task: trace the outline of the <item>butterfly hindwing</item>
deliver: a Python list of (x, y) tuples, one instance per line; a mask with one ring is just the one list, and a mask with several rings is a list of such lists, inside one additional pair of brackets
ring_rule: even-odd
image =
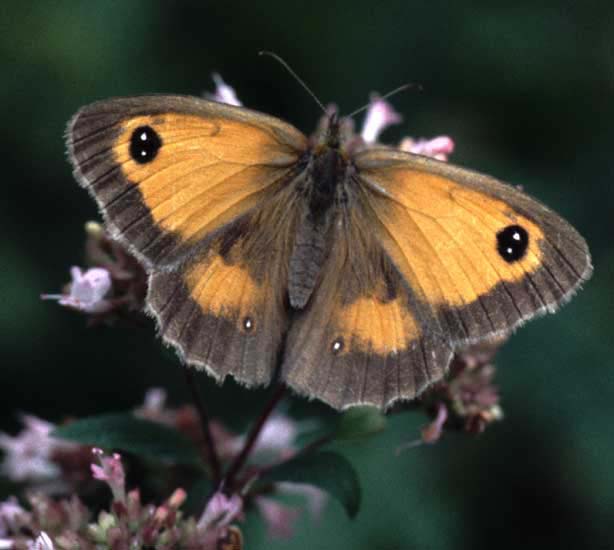
[(415, 397), (429, 385), (442, 377), (452, 353), (437, 319), (428, 307), (418, 301), (378, 242), (374, 239), (368, 212), (359, 200), (340, 212), (334, 224), (331, 248), (318, 285), (308, 308), (294, 315), (290, 328), (282, 370), (283, 379), (299, 392), (320, 398), (337, 409), (366, 404), (385, 408), (398, 399)]
[(270, 382), (283, 333), (287, 330), (288, 321), (284, 290), (287, 274), (283, 266), (288, 254), (287, 234), (271, 234), (266, 227), (260, 227), (252, 214), (225, 230), (207, 249), (179, 270), (158, 270), (151, 275), (148, 299), (149, 309), (157, 319), (160, 331), (166, 340), (177, 348), (186, 363), (205, 370), (219, 380), (230, 374), (247, 385), (264, 384)]
[(303, 134), (277, 119), (247, 110), (193, 98), (170, 96), (112, 99), (85, 107), (75, 115), (68, 128), (69, 152), (78, 178), (96, 199), (112, 236), (128, 247), (144, 264), (150, 274), (147, 308), (157, 321), (163, 339), (175, 346), (187, 363), (205, 369), (220, 380), (229, 373), (248, 385), (270, 382), (282, 333), (287, 329), (287, 314), (284, 301), (294, 216), (292, 184), (302, 178), (297, 162), (307, 146)]

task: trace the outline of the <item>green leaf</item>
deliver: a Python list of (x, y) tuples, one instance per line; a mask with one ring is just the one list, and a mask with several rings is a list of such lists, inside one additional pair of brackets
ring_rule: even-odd
[(359, 510), (361, 498), (361, 490), (358, 475), (349, 461), (340, 454), (324, 451), (296, 457), (273, 468), (261, 476), (257, 484), (262, 484), (274, 482), (288, 482), (303, 483), (313, 485), (325, 491), (338, 500), (344, 507), (350, 519), (355, 517)]
[(337, 440), (353, 440), (360, 439), (372, 436), (384, 430), (386, 426), (386, 418), (377, 408), (369, 406), (362, 406), (358, 407), (354, 407), (345, 412), (340, 418), (334, 437)]
[(115, 413), (96, 416), (85, 418), (55, 429), (50, 435), (60, 438), (83, 444), (109, 449), (118, 449), (151, 459), (155, 459), (179, 464), (202, 465), (202, 460), (194, 444), (181, 433), (165, 425), (136, 417), (129, 413)]
[(329, 440), (332, 441), (337, 431), (331, 431), (330, 427), (318, 427), (320, 428), (311, 429), (303, 432), (299, 432), (295, 438), (294, 442), (297, 448), (301, 448), (317, 441), (325, 439), (327, 445)]

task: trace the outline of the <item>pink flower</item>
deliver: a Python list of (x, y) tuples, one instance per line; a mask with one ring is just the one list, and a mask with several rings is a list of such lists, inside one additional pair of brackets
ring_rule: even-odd
[(121, 502), (125, 504), (126, 500), (125, 487), (125, 473), (121, 461), (121, 457), (117, 452), (110, 456), (104, 456), (104, 452), (100, 448), (95, 448), (91, 451), (98, 459), (100, 465), (95, 464), (91, 464), (91, 472), (94, 478), (106, 482), (109, 486), (113, 494), (114, 501)]
[(306, 500), (306, 506), (307, 510), (313, 519), (317, 520), (321, 515), (323, 509), (328, 499), (327, 493), (315, 486), (303, 483), (285, 482), (280, 482), (275, 484), (275, 488), (279, 493), (283, 494), (303, 496)]
[(164, 410), (167, 396), (166, 391), (162, 388), (151, 388), (146, 391), (143, 407), (140, 409), (146, 411), (152, 414), (160, 414)]
[(421, 429), (421, 435), (420, 439), (410, 441), (397, 447), (396, 452), (397, 456), (406, 450), (411, 449), (426, 444), (434, 444), (442, 437), (445, 424), (448, 418), (448, 407), (442, 402), (437, 403), (437, 411), (435, 419)]
[(447, 161), (449, 155), (453, 152), (455, 145), (453, 140), (447, 136), (438, 136), (431, 139), (422, 139), (404, 138), (399, 146), (401, 150), (412, 153), (431, 157), (443, 161)]
[(17, 532), (30, 521), (30, 514), (23, 508), (20, 505), (15, 497), (11, 497), (4, 502), (0, 502), (0, 536), (5, 536), (10, 532), (14, 533)]
[(226, 527), (241, 515), (243, 508), (243, 500), (239, 495), (235, 494), (229, 497), (219, 490), (212, 496), (198, 522), (197, 526), (203, 533), (212, 530), (219, 530)]
[(28, 550), (54, 550), (54, 545), (51, 539), (48, 534), (42, 531), (39, 535), (34, 541), (28, 542)]
[(376, 96), (373, 96), (370, 103), (361, 132), (361, 136), (365, 143), (370, 144), (377, 142), (379, 136), (388, 126), (402, 122), (402, 116), (396, 112), (390, 103)]
[(90, 268), (84, 274), (79, 267), (73, 266), (70, 271), (72, 279), (70, 286), (69, 293), (60, 295), (46, 294), (40, 295), (43, 300), (56, 300), (62, 305), (88, 313), (103, 313), (110, 310), (112, 306), (111, 302), (105, 299), (105, 297), (111, 289), (111, 276), (108, 270), (103, 268)]
[(12, 437), (7, 434), (0, 432), (0, 447), (5, 453), (4, 459), (0, 467), (0, 472), (13, 481), (20, 482), (29, 481), (34, 482), (47, 481), (58, 477), (60, 473), (58, 466), (52, 461), (52, 454), (59, 449), (72, 449), (75, 445), (55, 440), (48, 435), (56, 426), (32, 415), (22, 415), (22, 421), (26, 427), (16, 436)]
[(448, 418), (448, 411), (446, 405), (442, 403), (439, 403), (435, 419), (421, 430), (421, 438), (424, 443), (435, 443), (441, 438), (445, 422)]
[(288, 539), (292, 537), (294, 526), (301, 512), (298, 508), (290, 507), (282, 504), (273, 499), (267, 497), (259, 496), (254, 501), (267, 526), (269, 536), (274, 539)]
[(162, 388), (151, 388), (146, 391), (144, 404), (134, 410), (135, 416), (168, 425), (174, 425), (177, 417), (176, 410), (167, 408), (167, 392)]
[[(287, 458), (295, 453), (294, 441), (299, 432), (298, 424), (290, 418), (282, 414), (277, 414), (268, 419), (264, 427), (259, 435), (255, 446), (252, 452), (252, 457), (256, 457), (256, 462), (262, 461), (262, 459), (269, 460), (271, 456), (279, 458)], [(240, 451), (245, 444), (246, 436), (243, 435), (231, 437), (227, 432), (225, 438), (220, 438), (220, 445), (226, 455), (233, 455)], [(215, 432), (219, 431), (214, 424)]]
[(276, 453), (285, 454), (289, 451), (292, 452), (294, 441), (298, 434), (298, 427), (296, 422), (289, 417), (281, 414), (270, 417), (265, 425), (258, 438), (256, 445), (254, 449), (254, 453)]
[(216, 86), (215, 92), (213, 94), (209, 93), (204, 94), (206, 98), (218, 102), (236, 106), (242, 106), (241, 102), (238, 98), (235, 91), (232, 87), (225, 83), (221, 76), (217, 73), (213, 73), (212, 78)]
[[(301, 508), (294, 507), (285, 505), (272, 498), (261, 496), (257, 496), (254, 500), (256, 506), (264, 520), (270, 537), (274, 539), (288, 539), (293, 535), (294, 527), (302, 512)], [(274, 484), (276, 494), (301, 496), (305, 497), (307, 502), (307, 509), (313, 519), (318, 520), (328, 497), (325, 492), (314, 486), (306, 484), (286, 482)]]

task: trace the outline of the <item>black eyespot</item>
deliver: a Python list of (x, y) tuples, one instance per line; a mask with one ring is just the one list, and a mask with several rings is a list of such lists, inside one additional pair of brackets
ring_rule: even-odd
[(509, 263), (517, 261), (523, 258), (528, 248), (529, 240), (528, 232), (522, 227), (518, 225), (509, 225), (497, 233), (497, 250), (502, 258)]
[(144, 164), (153, 161), (162, 145), (162, 141), (159, 135), (154, 129), (149, 126), (140, 126), (133, 131), (130, 142), (130, 154), (133, 160), (140, 164)]
[(243, 320), (243, 327), (246, 332), (250, 332), (254, 330), (254, 323), (253, 319), (249, 317), (245, 317)]
[(343, 338), (339, 337), (340, 338), (337, 338), (333, 341), (331, 346), (331, 350), (334, 355), (337, 355), (343, 351), (344, 347), (344, 343)]

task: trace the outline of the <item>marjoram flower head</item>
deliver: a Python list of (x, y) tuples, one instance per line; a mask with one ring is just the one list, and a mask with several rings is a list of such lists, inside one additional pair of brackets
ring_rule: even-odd
[(73, 266), (70, 271), (72, 280), (69, 284), (69, 290), (67, 294), (53, 295), (55, 294), (45, 294), (41, 295), (41, 299), (52, 300), (57, 300), (60, 305), (66, 306), (87, 313), (95, 314), (102, 313), (109, 311), (112, 306), (110, 302), (104, 299), (112, 288), (111, 276), (108, 270), (101, 268), (91, 268), (84, 272), (79, 267)]

